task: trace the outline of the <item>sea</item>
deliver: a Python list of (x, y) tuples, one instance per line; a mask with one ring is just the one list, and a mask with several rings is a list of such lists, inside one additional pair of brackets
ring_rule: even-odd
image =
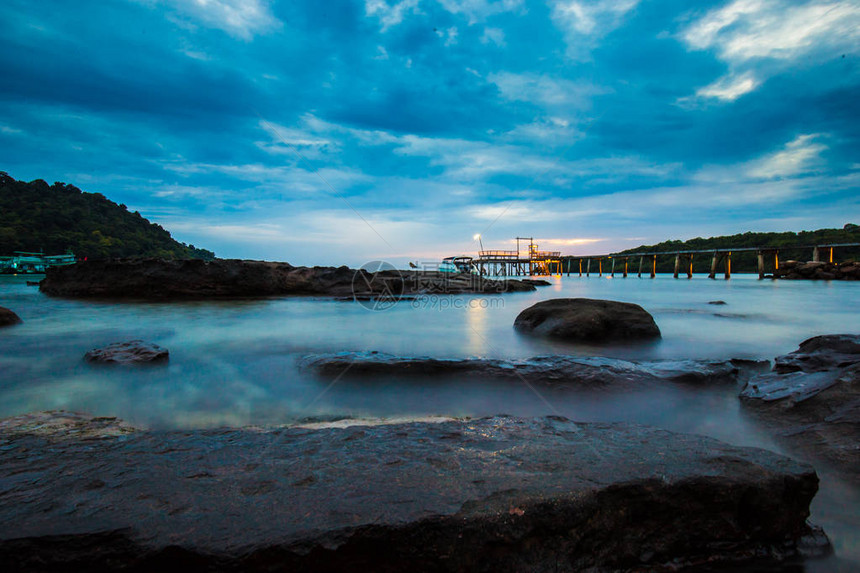
[[(507, 414), (521, 416), (562, 415), (577, 421), (626, 421), (714, 437), (733, 444), (764, 448), (803, 458), (774, 439), (772, 433), (741, 405), (736, 387), (686, 387), (674, 385), (623, 392), (559, 389), (516, 381), (494, 382), (452, 378), (442, 380), (319, 378), (299, 368), (300, 359), (310, 354), (350, 351), (377, 351), (401, 356), (521, 358), (552, 354), (611, 357), (630, 360), (731, 359), (770, 360), (795, 349), (802, 340), (821, 334), (860, 333), (860, 283), (758, 280), (757, 275), (734, 274), (728, 281), (695, 274), (692, 279), (659, 275), (655, 278), (588, 276), (541, 277), (552, 283), (533, 292), (486, 295), (430, 295), (407, 300), (362, 302), (300, 297), (157, 303), (53, 299), (27, 283), (42, 277), (0, 275), (0, 305), (17, 312), (24, 324), (0, 330), (0, 418), (40, 410), (60, 409), (121, 418), (136, 426), (157, 429), (186, 429), (231, 426), (268, 426), (351, 419), (378, 421)], [(663, 335), (658, 342), (609, 346), (574, 345), (521, 335), (512, 328), (518, 312), (541, 300), (575, 297), (600, 298), (639, 304), (653, 315)], [(783, 569), (794, 571), (860, 570), (860, 491), (818, 461), (814, 463), (822, 481), (809, 518), (830, 535), (836, 557)], [(167, 348), (171, 355), (167, 366), (136, 368), (97, 367), (83, 361), (84, 352), (106, 344), (138, 338)]]

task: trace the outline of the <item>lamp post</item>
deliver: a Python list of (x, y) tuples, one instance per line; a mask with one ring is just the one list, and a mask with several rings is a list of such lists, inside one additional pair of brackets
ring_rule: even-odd
[(473, 236), (473, 240), (477, 240), (479, 243), (480, 247), (480, 251), (483, 251), (484, 249), (482, 243), (482, 239), (481, 234), (477, 234)]

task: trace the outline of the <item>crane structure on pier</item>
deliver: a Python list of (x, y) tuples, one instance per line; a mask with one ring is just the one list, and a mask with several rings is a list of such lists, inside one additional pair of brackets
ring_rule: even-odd
[[(481, 275), (494, 276), (547, 275), (561, 273), (561, 251), (540, 251), (533, 237), (516, 237), (517, 250), (480, 250), (477, 258), (473, 260), (473, 264)], [(527, 249), (523, 252), (521, 242)]]

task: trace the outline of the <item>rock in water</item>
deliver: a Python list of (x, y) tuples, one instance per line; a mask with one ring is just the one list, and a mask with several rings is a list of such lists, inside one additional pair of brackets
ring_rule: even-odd
[(766, 450), (733, 446), (708, 438), (619, 423), (577, 423), (557, 417), (531, 419), (498, 417), (472, 420), (316, 429), (231, 429), (161, 432), (140, 431), (80, 440), (0, 423), (0, 472), (7, 495), (0, 496), (0, 560), (5, 572), (40, 570), (175, 570), (180, 562), (185, 570), (252, 571), (483, 571), (490, 572), (676, 569), (684, 565), (772, 554), (792, 555), (810, 532), (806, 519), (819, 481), (812, 467)]
[(402, 271), (390, 270), (374, 273), (345, 267), (295, 267), (287, 263), (244, 260), (172, 260), (146, 258), (142, 259), (115, 259), (80, 262), (73, 265), (49, 268), (40, 286), (41, 291), (51, 296), (159, 300), (204, 299), (231, 297), (258, 297), (300, 295), (367, 298), (396, 295), (522, 292), (535, 290), (535, 286), (518, 280), (494, 280), (474, 275), (424, 271)]
[(803, 450), (812, 457), (826, 459), (853, 481), (860, 481), (857, 469), (860, 465), (860, 399), (860, 335), (840, 334), (813, 337), (801, 343), (797, 351), (775, 358), (774, 371), (751, 378), (739, 395), (746, 404), (756, 407), (755, 411), (777, 429), (788, 443)]
[(10, 326), (21, 323), (22, 321), (18, 315), (12, 311), (4, 307), (0, 307), (0, 327)]
[(84, 359), (89, 362), (128, 365), (166, 362), (169, 357), (169, 351), (155, 344), (137, 340), (114, 343), (104, 347), (91, 350), (84, 355)]
[(612, 342), (626, 340), (659, 338), (661, 334), (652, 316), (639, 305), (613, 301), (577, 298), (573, 299), (554, 299), (540, 302), (524, 310), (517, 316), (514, 325), (517, 330), (543, 336), (581, 342)]
[(725, 383), (736, 384), (740, 374), (754, 369), (758, 365), (752, 362), (740, 365), (733, 361), (677, 360), (638, 362), (602, 357), (540, 356), (522, 360), (468, 358), (402, 357), (374, 351), (346, 352), (306, 355), (299, 362), (299, 366), (325, 378), (360, 379), (385, 382), (392, 377), (426, 377), (437, 381), (445, 378), (457, 377), (467, 382), (478, 379), (501, 381), (508, 380), (518, 384), (524, 381), (568, 388), (612, 388), (621, 390), (668, 383), (703, 385)]

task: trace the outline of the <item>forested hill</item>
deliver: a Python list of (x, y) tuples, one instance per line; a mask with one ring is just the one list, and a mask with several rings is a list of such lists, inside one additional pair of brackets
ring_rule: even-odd
[[(813, 231), (770, 233), (758, 233), (748, 232), (741, 234), (708, 238), (697, 238), (684, 241), (672, 240), (653, 245), (643, 245), (621, 253), (634, 253), (669, 252), (683, 250), (705, 250), (752, 247), (778, 248), (780, 252), (780, 260), (796, 259), (806, 261), (812, 259), (812, 248), (797, 248), (814, 245), (853, 243), (860, 243), (860, 226), (853, 224), (847, 224), (841, 229), (821, 229)], [(732, 254), (732, 268), (737, 272), (752, 272), (756, 270), (756, 252), (738, 252)], [(860, 258), (860, 247), (842, 247), (834, 250), (834, 261), (856, 260)], [(706, 272), (710, 264), (710, 257), (704, 254), (694, 258), (695, 272)], [(661, 256), (658, 260), (658, 272), (672, 272), (674, 264), (674, 258)], [(822, 253), (822, 259), (828, 253)]]
[(15, 251), (41, 252), (52, 255), (71, 252), (80, 258), (91, 258), (149, 256), (180, 259), (196, 258), (209, 260), (215, 257), (213, 252), (180, 243), (172, 238), (169, 232), (159, 225), (151, 223), (137, 212), (129, 212), (125, 205), (118, 205), (100, 194), (83, 192), (74, 186), (57, 182), (50, 186), (43, 180), (28, 182), (16, 180), (4, 172), (0, 172), (0, 256), (10, 255)]

